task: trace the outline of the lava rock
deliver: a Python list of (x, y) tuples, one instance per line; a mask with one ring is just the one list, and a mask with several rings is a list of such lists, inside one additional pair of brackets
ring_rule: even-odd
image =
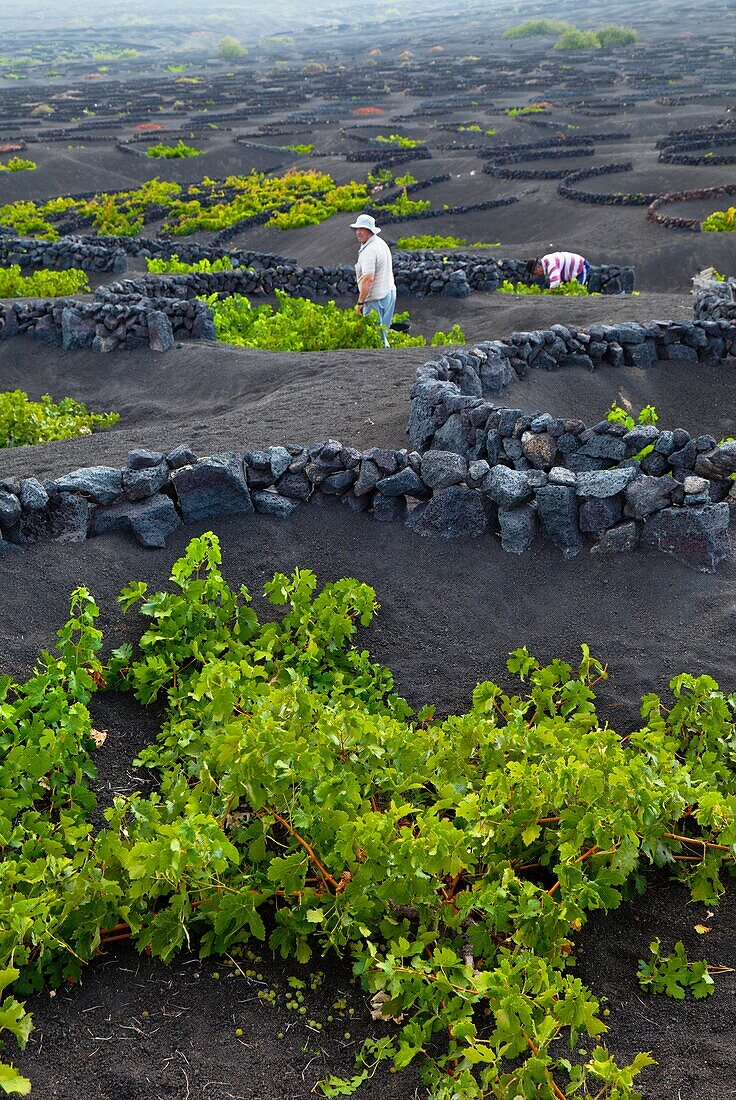
[(481, 493), (459, 486), (451, 486), (437, 492), (427, 504), (416, 508), (410, 515), (406, 524), (409, 529), (423, 536), (437, 536), (445, 538), (465, 537), (476, 538), (486, 533), (489, 526), (489, 511), (488, 506)]
[(510, 553), (521, 554), (531, 546), (538, 528), (537, 510), (529, 504), (517, 508), (509, 509), (500, 507), (498, 511), (498, 518), (501, 535), (501, 543), (503, 550)]
[(75, 470), (57, 479), (54, 484), (61, 491), (82, 494), (94, 503), (101, 505), (110, 504), (122, 494), (122, 472), (116, 468), (104, 466), (94, 466)]
[(111, 531), (120, 531), (132, 533), (141, 545), (151, 548), (163, 548), (166, 544), (166, 537), (180, 526), (182, 522), (171, 499), (163, 494), (157, 494), (142, 501), (134, 501), (122, 500), (106, 507), (96, 508), (92, 520), (92, 534), (96, 535)]
[(684, 564), (701, 572), (713, 572), (718, 563), (730, 557), (732, 553), (728, 532), (730, 513), (728, 505), (723, 502), (698, 508), (667, 508), (649, 517), (645, 523), (641, 541), (642, 546), (654, 549), (672, 556)]
[(225, 452), (202, 459), (194, 465), (184, 467), (172, 472), (171, 477), (184, 521), (188, 523), (214, 516), (253, 514), (254, 508), (245, 482), (242, 457), (232, 452)]
[(537, 490), (536, 494), (539, 516), (546, 535), (561, 552), (565, 559), (572, 558), (580, 552), (583, 544), (578, 522), (578, 507), (575, 489), (559, 485), (548, 485)]

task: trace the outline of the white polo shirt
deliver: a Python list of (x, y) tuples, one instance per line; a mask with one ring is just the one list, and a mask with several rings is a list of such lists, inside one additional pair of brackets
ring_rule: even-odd
[(358, 286), (362, 278), (367, 275), (373, 275), (373, 282), (366, 299), (368, 301), (382, 299), (392, 291), (396, 289), (393, 275), (392, 258), (389, 246), (378, 235), (374, 234), (361, 246), (355, 267)]

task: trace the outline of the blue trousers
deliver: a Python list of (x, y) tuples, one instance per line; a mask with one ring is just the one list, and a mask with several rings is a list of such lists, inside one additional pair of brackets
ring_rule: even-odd
[(395, 310), (396, 300), (396, 290), (394, 289), (381, 299), (369, 300), (364, 304), (363, 311), (363, 315), (367, 316), (372, 312), (376, 312), (378, 315), (382, 332), (384, 346), (389, 347), (388, 334)]

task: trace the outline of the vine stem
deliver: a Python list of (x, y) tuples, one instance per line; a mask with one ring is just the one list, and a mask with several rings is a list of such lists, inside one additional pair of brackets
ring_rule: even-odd
[[(545, 1074), (557, 1100), (567, 1100), (566, 1096), (556, 1083), (549, 1070), (545, 1066)], [(540, 1050), (528, 1035), (524, 1035), (526, 1041), (533, 1053), (539, 1057)]]
[(324, 881), (330, 884), (335, 890), (339, 890), (340, 885), (323, 865), (317, 856), (309, 842), (302, 837), (294, 828), (288, 820), (281, 816), (278, 812), (271, 808), (267, 808), (266, 810), (262, 811), (271, 815), (283, 826), (306, 851), (310, 859), (318, 870)]
[[(580, 855), (574, 862), (576, 864), (580, 864), (600, 851), (599, 845), (595, 844)], [(560, 887), (560, 881), (559, 878), (547, 892), (549, 896), (553, 896)]]
[(702, 847), (705, 850), (709, 849), (721, 851), (730, 852), (731, 850), (730, 846), (706, 841), (699, 838), (689, 837), (667, 832), (663, 834), (664, 838), (688, 844)]

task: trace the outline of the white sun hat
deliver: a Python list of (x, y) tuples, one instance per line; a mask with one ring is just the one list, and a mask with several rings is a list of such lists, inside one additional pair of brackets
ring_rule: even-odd
[(354, 223), (351, 223), (351, 229), (363, 228), (368, 230), (374, 234), (380, 234), (382, 231), (376, 224), (373, 216), (366, 214), (360, 214)]

